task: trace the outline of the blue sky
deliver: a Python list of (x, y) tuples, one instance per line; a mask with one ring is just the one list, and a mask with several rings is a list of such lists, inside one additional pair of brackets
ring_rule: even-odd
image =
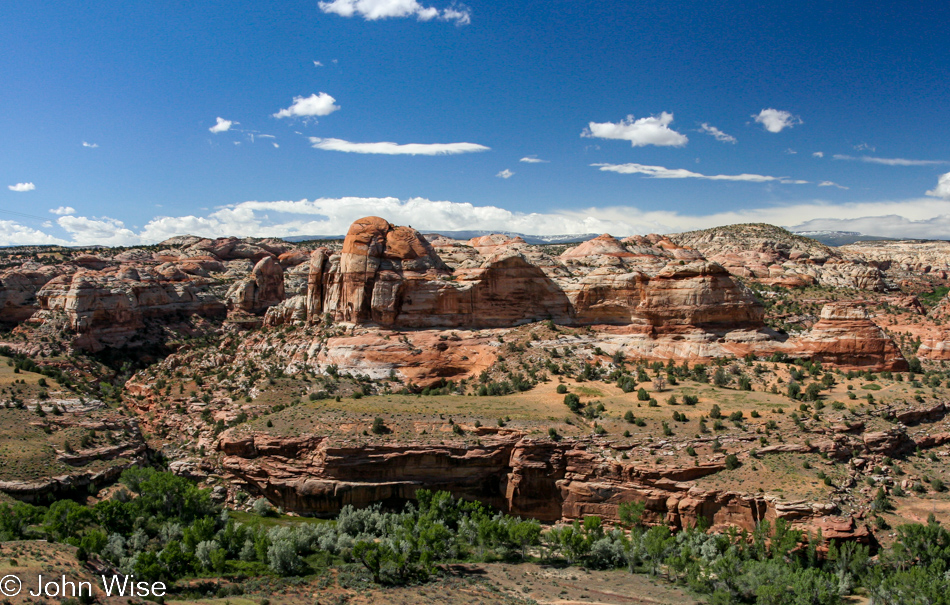
[(608, 231), (620, 235), (754, 221), (902, 236), (950, 237), (950, 38), (945, 33), (950, 7), (946, 2), (899, 3), (821, 2), (498, 2), (423, 0), (343, 0), (269, 3), (240, 1), (139, 3), (62, 1), (6, 3), (1, 7), (0, 123), (0, 243), (147, 243), (185, 232), (210, 236), (342, 233), (356, 217), (372, 213), (422, 229), (508, 229), (540, 234)]

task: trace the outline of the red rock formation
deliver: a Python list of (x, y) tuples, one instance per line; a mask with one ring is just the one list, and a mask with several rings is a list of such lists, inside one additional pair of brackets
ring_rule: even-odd
[(333, 514), (348, 503), (358, 507), (389, 499), (401, 500), (412, 499), (418, 489), (441, 489), (460, 497), (477, 499), (509, 513), (552, 522), (598, 515), (608, 521), (619, 521), (619, 505), (624, 502), (645, 501), (647, 523), (666, 523), (675, 528), (690, 526), (702, 518), (713, 527), (736, 526), (752, 530), (760, 520), (783, 518), (800, 525), (818, 524), (835, 530), (837, 537), (868, 540), (867, 528), (856, 527), (852, 520), (828, 517), (835, 507), (802, 503), (783, 503), (770, 498), (697, 488), (692, 480), (721, 471), (724, 467), (716, 464), (664, 469), (638, 467), (635, 462), (608, 461), (586, 449), (585, 443), (537, 441), (515, 435), (508, 437), (484, 437), (476, 448), (443, 444), (402, 444), (351, 447), (330, 444), (329, 439), (313, 435), (283, 438), (262, 434), (240, 434), (231, 429), (219, 439), (223, 469), (237, 481), (287, 510), (312, 514)]
[(30, 263), (17, 269), (7, 270), (0, 274), (0, 323), (19, 323), (28, 319), (40, 308), (36, 296), (37, 291), (52, 279), (62, 274), (66, 268), (60, 268)]
[(519, 236), (512, 237), (504, 234), (491, 234), (470, 239), (467, 244), (476, 249), (481, 255), (488, 255), (492, 254), (498, 249), (502, 247), (509, 247), (513, 245), (526, 244), (525, 240)]
[(232, 237), (213, 239), (203, 239), (188, 245), (185, 251), (188, 256), (207, 254), (221, 260), (247, 259), (256, 263), (268, 256), (275, 257), (289, 250), (291, 246), (279, 240), (264, 240), (242, 239)]
[(293, 267), (308, 261), (311, 255), (305, 250), (292, 250), (282, 254), (278, 257), (278, 261), (282, 267), (287, 268)]
[[(316, 251), (311, 259), (307, 298), (308, 320), (315, 321), (321, 313), (330, 313), (334, 320), (399, 328), (508, 327), (528, 322), (549, 319), (562, 324), (638, 324), (648, 331), (674, 325), (683, 328), (703, 326), (762, 328), (762, 307), (718, 265), (702, 262), (671, 261), (666, 250), (656, 247), (649, 256), (660, 264), (634, 271), (620, 267), (583, 273), (580, 279), (552, 259), (528, 260), (522, 243), (489, 235), (472, 241), (492, 253), (464, 261), (453, 273), (421, 234), (411, 229), (392, 226), (381, 218), (371, 217), (356, 221), (350, 229), (339, 257)], [(611, 236), (602, 236), (565, 253), (570, 258), (612, 258), (616, 261), (636, 257)], [(598, 251), (603, 248), (613, 252), (605, 256)]]
[(564, 251), (559, 257), (563, 260), (583, 258), (591, 256), (610, 256), (624, 258), (630, 258), (634, 256), (621, 242), (609, 234), (604, 234), (582, 243), (575, 247)]
[(229, 310), (252, 314), (258, 314), (270, 307), (283, 301), (285, 296), (284, 287), (283, 269), (273, 256), (265, 256), (254, 266), (251, 276), (232, 285), (227, 295)]
[(844, 369), (906, 371), (908, 366), (898, 347), (869, 317), (865, 307), (850, 303), (830, 303), (822, 308), (820, 319), (806, 335), (789, 341), (794, 355), (811, 358)]
[(334, 337), (327, 340), (324, 346), (312, 361), (322, 367), (335, 364), (341, 372), (365, 374), (374, 378), (386, 378), (394, 371), (405, 380), (421, 386), (431, 385), (445, 379), (459, 380), (472, 377), (489, 368), (497, 360), (497, 347), (491, 346), (490, 336), (464, 331), (454, 331), (447, 335), (441, 331), (420, 330), (401, 335), (383, 331), (373, 334)]
[(96, 351), (106, 347), (120, 347), (130, 344), (145, 327), (148, 320), (165, 320), (183, 315), (215, 316), (224, 314), (225, 307), (202, 285), (187, 281), (183, 282), (162, 281), (155, 279), (141, 282), (139, 272), (125, 273), (126, 277), (81, 270), (72, 276), (64, 275), (51, 280), (37, 294), (39, 311), (31, 318), (32, 322), (41, 324), (62, 318), (68, 331), (77, 335), (73, 344), (80, 348)]
[(728, 325), (754, 327), (762, 326), (764, 311), (747, 290), (737, 284), (723, 267), (714, 263), (696, 262), (685, 265), (671, 264), (650, 280), (637, 310), (655, 326), (684, 325), (696, 326), (719, 325)]

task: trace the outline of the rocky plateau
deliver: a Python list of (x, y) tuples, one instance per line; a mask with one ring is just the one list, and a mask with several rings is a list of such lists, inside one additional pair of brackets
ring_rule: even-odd
[[(529, 245), (520, 238), (494, 234), (461, 242), (368, 217), (355, 221), (343, 241), (290, 243), (274, 239), (176, 237), (151, 247), (116, 250), (9, 250), (0, 267), (0, 313), (5, 351), (55, 369), (56, 386), (109, 400), (127, 416), (126, 440), (59, 454), (59, 462), (81, 467), (94, 460), (143, 461), (156, 450), (166, 453), (175, 471), (223, 488), (234, 506), (240, 494), (263, 495), (290, 513), (331, 515), (343, 506), (410, 500), (418, 489), (444, 489), (508, 512), (554, 523), (595, 514), (616, 522), (621, 502), (645, 501), (649, 521), (683, 528), (701, 519), (718, 529), (731, 525), (752, 529), (758, 521), (784, 518), (824, 536), (873, 541), (860, 479), (918, 451), (941, 451), (950, 439), (936, 385), (917, 383), (921, 361), (937, 372), (950, 356), (946, 293), (950, 254), (945, 242), (868, 242), (833, 248), (769, 225), (738, 225), (688, 233), (618, 238), (605, 234), (576, 245)], [(514, 427), (465, 411), (455, 433), (436, 440), (417, 427), (377, 441), (365, 431), (365, 420), (340, 419), (286, 433), (260, 425), (268, 417), (315, 401), (310, 422), (321, 413), (320, 402), (436, 393), (468, 399), (508, 381), (500, 397), (521, 397), (513, 384), (541, 385), (556, 377), (560, 385), (583, 393), (584, 371), (621, 386), (629, 371), (641, 387), (651, 379), (650, 408), (677, 371), (683, 383), (673, 394), (700, 393), (701, 422), (711, 421), (714, 398), (700, 388), (710, 377), (688, 374), (696, 367), (719, 368), (730, 388), (761, 393), (763, 410), (777, 414), (790, 384), (808, 381), (797, 366), (835, 377), (821, 387), (854, 401), (858, 377), (886, 376), (887, 409), (836, 407), (833, 423), (812, 403), (794, 418), (796, 436), (775, 442), (771, 426), (758, 420), (755, 434), (713, 441), (698, 428), (675, 438), (659, 438), (659, 425), (620, 440), (590, 433), (628, 402), (626, 389), (583, 397), (582, 406), (607, 398), (607, 411), (550, 431), (576, 431), (568, 439), (546, 438), (536, 425), (555, 423), (566, 412), (545, 411)], [(749, 467), (792, 455), (811, 456), (846, 469), (826, 501), (711, 484), (725, 472), (727, 450)], [(122, 465), (71, 474), (0, 481), (0, 491), (26, 499), (108, 481)], [(880, 485), (917, 485), (888, 474)], [(877, 391), (867, 392), (868, 407), (885, 401)], [(65, 417), (79, 423), (85, 412), (66, 410)], [(10, 405), (23, 396), (15, 382)]]

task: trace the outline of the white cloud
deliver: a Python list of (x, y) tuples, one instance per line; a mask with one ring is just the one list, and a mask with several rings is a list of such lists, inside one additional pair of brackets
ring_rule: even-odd
[(324, 65), (322, 62), (314, 60), (313, 63), (315, 67), (323, 67)]
[(822, 158), (824, 157), (824, 153), (821, 151), (817, 151), (812, 153), (812, 156), (816, 158)]
[(82, 244), (95, 244), (113, 246), (142, 243), (142, 238), (137, 234), (126, 228), (122, 221), (107, 217), (95, 218), (67, 215), (56, 220), (57, 224), (69, 234), (74, 242)]
[(458, 25), (467, 25), (471, 23), (471, 10), (463, 5), (457, 5), (443, 10), (440, 18), (445, 21), (454, 21)]
[(717, 141), (735, 144), (738, 140), (733, 136), (725, 133), (717, 128), (706, 123), (701, 123), (701, 132), (708, 134), (714, 137)]
[(869, 151), (873, 152), (876, 151), (876, 147), (870, 145), (866, 143), (861, 143), (852, 147), (857, 151)]
[(916, 160), (900, 158), (883, 158), (867, 156), (861, 156), (857, 157), (839, 154), (836, 154), (832, 157), (837, 160), (857, 161), (882, 165), (895, 166), (922, 166), (941, 165), (950, 163), (950, 162), (939, 160)]
[(926, 195), (950, 200), (950, 173), (946, 173), (939, 176), (937, 186), (932, 190), (926, 192)]
[(272, 142), (273, 147), (275, 148), (279, 148), (279, 143), (278, 145), (275, 141), (273, 144)]
[(310, 137), (309, 139), (313, 147), (317, 149), (354, 153), (367, 154), (400, 155), (449, 155), (474, 152), (488, 151), (490, 148), (482, 145), (464, 142), (441, 144), (400, 144), (389, 142), (356, 143), (334, 138), (326, 138)]
[(21, 183), (18, 183), (14, 185), (9, 185), (8, 188), (9, 190), (17, 192), (26, 192), (30, 191), (35, 190), (35, 185), (31, 182), (25, 182)]
[(706, 175), (683, 169), (672, 169), (659, 166), (653, 166), (631, 163), (618, 165), (599, 163), (590, 165), (602, 171), (608, 171), (623, 174), (644, 174), (651, 178), (664, 179), (678, 179), (693, 178), (711, 180), (757, 182), (778, 182), (784, 184), (805, 184), (809, 181), (795, 180), (785, 177), (781, 177), (753, 174), (723, 175)]
[(209, 128), (209, 131), (215, 134), (228, 131), (234, 123), (233, 121), (227, 120), (217, 116), (215, 125)]
[(325, 116), (341, 108), (335, 104), (335, 99), (327, 93), (321, 92), (318, 94), (313, 94), (309, 97), (294, 97), (292, 105), (272, 115), (277, 118)]
[(537, 158), (536, 156), (527, 156), (520, 159), (519, 162), (526, 163), (549, 163), (549, 161)]
[(804, 123), (799, 117), (793, 116), (790, 112), (770, 108), (766, 109), (762, 109), (759, 114), (752, 116), (756, 122), (762, 124), (765, 129), (770, 132), (775, 133), (781, 132), (783, 129), (792, 127)]
[(798, 152), (795, 150), (791, 148), (787, 148), (785, 151), (786, 154), (791, 155), (796, 155)]
[(83, 140), (82, 145), (83, 147), (92, 148), (99, 148), (98, 144), (94, 143), (89, 143)]
[(415, 17), (420, 21), (429, 21), (435, 19), (454, 22), (458, 25), (465, 25), (471, 23), (471, 12), (469, 8), (463, 5), (455, 5), (441, 11), (433, 7), (425, 7), (415, 0), (334, 0), (327, 2), (319, 2), (320, 9), (325, 13), (333, 13), (344, 17), (361, 16), (366, 20), (375, 20), (389, 18)]
[(633, 147), (650, 145), (682, 147), (689, 141), (686, 136), (669, 128), (669, 124), (673, 121), (673, 113), (663, 112), (658, 116), (651, 116), (635, 120), (633, 115), (629, 115), (619, 123), (600, 123), (590, 122), (587, 129), (580, 133), (582, 137), (624, 140), (630, 141)]
[(292, 201), (249, 201), (218, 208), (208, 214), (199, 216), (155, 217), (140, 229), (128, 229), (121, 220), (105, 217), (60, 216), (57, 220), (58, 227), (64, 230), (64, 236), (58, 236), (11, 221), (0, 220), (0, 245), (41, 244), (79, 245), (135, 245), (155, 243), (176, 235), (193, 234), (205, 237), (239, 236), (284, 237), (299, 235), (342, 235), (357, 218), (373, 215), (381, 216), (396, 224), (411, 225), (423, 231), (458, 230), (514, 231), (542, 235), (609, 232), (617, 236), (648, 233), (667, 233), (739, 223), (761, 222), (794, 227), (798, 230), (844, 230), (894, 237), (945, 238), (950, 228), (950, 200), (927, 198), (907, 200), (833, 204), (818, 199), (779, 206), (766, 201), (759, 207), (706, 214), (682, 214), (672, 210), (645, 211), (633, 206), (601, 207), (534, 213), (515, 212), (499, 207), (414, 198), (409, 199), (348, 197)]
[(61, 206), (57, 208), (49, 210), (49, 212), (55, 215), (70, 215), (75, 214), (76, 210), (69, 206)]
[(4, 220), (0, 220), (0, 245), (38, 245), (43, 244), (62, 245), (70, 243), (45, 232), (22, 225), (14, 221)]
[(850, 187), (843, 186), (832, 181), (822, 181), (818, 183), (818, 187), (835, 187), (844, 190), (848, 190)]
[(505, 179), (508, 179), (515, 174), (514, 172), (508, 169), (504, 169), (495, 175), (497, 177)]

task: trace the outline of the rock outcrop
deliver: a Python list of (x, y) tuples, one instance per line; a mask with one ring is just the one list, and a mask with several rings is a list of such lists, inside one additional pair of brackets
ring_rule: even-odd
[(727, 226), (672, 235), (670, 239), (680, 245), (691, 247), (703, 253), (708, 260), (719, 263), (736, 276), (755, 279), (764, 283), (792, 287), (816, 283), (831, 287), (845, 287), (884, 292), (888, 287), (880, 270), (857, 255), (844, 254), (809, 238), (793, 234), (781, 228), (764, 224), (744, 224)]
[(932, 273), (943, 272), (943, 279), (950, 270), (950, 242), (944, 241), (865, 241), (839, 247), (842, 253), (862, 257), (872, 265), (898, 277), (900, 272), (909, 273)]
[(908, 364), (893, 340), (871, 320), (864, 306), (848, 303), (831, 303), (822, 308), (820, 319), (808, 333), (790, 342), (795, 355), (807, 357), (838, 368), (878, 371), (907, 371)]
[(249, 314), (259, 314), (264, 312), (270, 307), (278, 304), (283, 301), (285, 296), (284, 285), (284, 273), (281, 266), (274, 257), (269, 255), (262, 258), (255, 264), (250, 276), (233, 284), (227, 293), (228, 307), (230, 311), (242, 312)]
[[(467, 253), (451, 243), (444, 243), (459, 262), (453, 271), (421, 234), (407, 227), (397, 227), (375, 216), (355, 221), (338, 256), (321, 249), (312, 253), (307, 298), (308, 320), (315, 321), (326, 312), (336, 321), (377, 325), (389, 328), (476, 328), (509, 327), (533, 321), (548, 320), (567, 325), (636, 324), (646, 331), (662, 331), (668, 327), (762, 328), (763, 307), (719, 265), (701, 261), (674, 260), (673, 245), (651, 248), (654, 254), (636, 254), (607, 234), (564, 252), (560, 258), (569, 264), (526, 250), (523, 242), (505, 237), (485, 236), (472, 241)], [(600, 268), (592, 269), (584, 259), (595, 258)], [(649, 257), (651, 263), (641, 266), (643, 257)]]
[(619, 521), (619, 505), (625, 502), (645, 502), (647, 523), (666, 523), (675, 529), (693, 525), (701, 519), (716, 529), (733, 526), (751, 530), (762, 520), (786, 519), (800, 526), (818, 524), (836, 529), (838, 537), (867, 541), (870, 533), (847, 518), (830, 517), (835, 506), (781, 502), (769, 497), (702, 489), (692, 481), (724, 470), (720, 464), (662, 468), (604, 459), (589, 449), (590, 443), (538, 441), (515, 434), (483, 438), (477, 447), (425, 444), (403, 444), (351, 447), (331, 444), (330, 439), (314, 435), (282, 438), (259, 433), (241, 434), (231, 431), (224, 433), (219, 442), (224, 470), (245, 487), (289, 511), (320, 515), (332, 515), (345, 505), (362, 506), (381, 501), (395, 502), (413, 499), (417, 489), (444, 489), (457, 496), (479, 500), (506, 512), (554, 523), (596, 514), (608, 521)]
[(22, 322), (30, 318), (40, 308), (35, 294), (47, 283), (54, 278), (64, 273), (65, 268), (55, 267), (26, 262), (23, 266), (0, 273), (0, 323), (15, 324)]
[[(160, 274), (132, 268), (120, 269), (115, 273), (104, 274), (99, 272), (81, 270), (74, 274), (57, 277), (45, 284), (36, 294), (40, 310), (29, 321), (39, 324), (62, 321), (66, 331), (75, 334), (74, 346), (96, 352), (106, 347), (120, 347), (130, 345), (151, 320), (162, 322), (189, 315), (211, 316), (224, 315), (225, 307), (204, 285), (187, 280), (187, 276), (172, 274), (172, 280)], [(179, 276), (186, 281), (176, 281)]]

